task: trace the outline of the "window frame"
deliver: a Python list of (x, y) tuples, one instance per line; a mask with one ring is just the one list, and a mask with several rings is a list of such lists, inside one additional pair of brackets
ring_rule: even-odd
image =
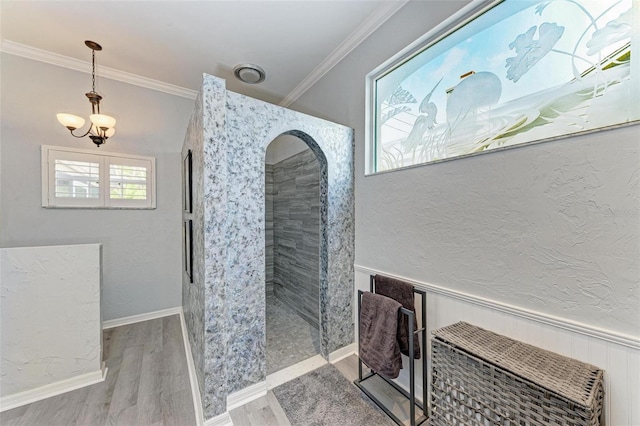
[[(620, 109), (620, 119), (591, 120), (594, 124), (589, 123), (589, 117), (584, 121), (588, 123), (580, 129), (575, 128), (569, 130), (545, 131), (538, 123), (538, 130), (543, 129), (538, 135), (532, 133), (519, 141), (498, 143), (490, 147), (482, 146), (477, 151), (471, 150), (434, 159), (395, 166), (378, 170), (382, 144), (377, 144), (378, 113), (377, 109), (377, 83), (387, 75), (402, 67), (418, 55), (434, 46), (490, 10), (509, 0), (474, 0), (368, 74), (365, 83), (365, 176), (392, 172), (491, 153), (574, 137), (621, 127), (637, 125), (640, 121), (640, 108), (632, 100), (630, 95), (620, 98), (627, 105)], [(629, 60), (629, 79), (621, 79), (630, 94), (640, 87), (640, 81), (634, 73), (638, 66), (637, 57), (628, 55), (636, 60)], [(603, 57), (597, 56), (596, 64), (582, 72), (581, 77), (599, 68), (598, 64), (604, 65), (606, 60), (614, 62), (620, 59), (614, 56), (623, 51), (620, 49)], [(640, 40), (638, 36), (638, 21), (634, 18), (631, 25), (631, 50)], [(635, 0), (630, 2), (632, 16), (637, 17), (640, 7)], [(517, 136), (516, 129), (505, 127), (504, 135), (508, 138)], [(558, 119), (559, 123), (576, 113), (579, 109), (569, 111)], [(538, 31), (540, 37), (539, 29), (534, 26), (526, 33), (519, 35), (515, 40), (521, 39), (532, 30)], [(526, 94), (529, 98), (539, 95), (547, 89)], [(583, 39), (586, 32), (577, 40), (584, 45), (588, 42), (588, 38)], [(523, 135), (528, 131), (523, 129), (527, 126), (523, 126), (518, 129)], [(623, 39), (615, 40), (609, 46), (627, 39), (627, 35)], [(601, 102), (599, 106), (601, 110), (605, 109), (605, 103)], [(459, 74), (462, 79), (472, 73)], [(592, 19), (600, 20), (604, 13)], [(517, 0), (512, 0), (512, 4), (517, 4)], [(515, 48), (517, 56), (522, 56)], [(614, 80), (604, 82), (609, 85)], [(499, 108), (505, 104), (496, 104)], [(593, 23), (586, 28), (592, 28)], [(556, 121), (550, 120), (551, 125)], [(506, 76), (511, 80), (515, 78)]]
[[(156, 163), (154, 157), (118, 153), (106, 151), (100, 151), (45, 145), (41, 145), (42, 208), (88, 209), (156, 209)], [(73, 161), (94, 162), (98, 163), (99, 172), (98, 185), (100, 193), (98, 198), (55, 197), (55, 162), (56, 158)], [(130, 165), (147, 167), (146, 181), (147, 189), (147, 198), (143, 200), (130, 200), (114, 198), (110, 198), (110, 165)]]

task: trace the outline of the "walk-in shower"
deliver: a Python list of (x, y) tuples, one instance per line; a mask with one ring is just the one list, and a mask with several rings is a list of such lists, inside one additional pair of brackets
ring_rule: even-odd
[(320, 312), (320, 165), (315, 153), (301, 140), (291, 135), (284, 135), (275, 139), (267, 148), (265, 160), (265, 226), (266, 328), (266, 361), (267, 375), (321, 353), (319, 328)]
[(192, 152), (193, 209), (183, 212), (183, 219), (193, 224), (193, 277), (183, 274), (182, 294), (186, 333), (191, 349), (205, 420), (225, 414), (229, 402), (264, 389), (267, 383), (266, 326), (265, 158), (267, 146), (280, 135), (296, 136), (310, 148), (320, 163), (319, 311), (320, 351), (323, 359), (353, 343), (354, 209), (353, 131), (343, 126), (228, 91), (223, 80), (205, 74), (182, 148), (182, 158)]

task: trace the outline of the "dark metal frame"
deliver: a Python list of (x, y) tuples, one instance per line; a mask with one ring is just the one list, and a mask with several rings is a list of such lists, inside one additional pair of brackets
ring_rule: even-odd
[(193, 221), (190, 219), (184, 221), (183, 234), (184, 232), (184, 254), (185, 270), (189, 278), (189, 282), (192, 283), (194, 282), (193, 273), (193, 260), (194, 256), (193, 249)]
[[(423, 387), (422, 404), (415, 399), (415, 357), (409, 356), (409, 372), (410, 380), (408, 392), (393, 381), (372, 371), (363, 378), (363, 363), (361, 359), (358, 360), (358, 378), (353, 383), (370, 398), (391, 418), (399, 425), (405, 425), (397, 416), (361, 384), (363, 382), (372, 377), (377, 375), (410, 401), (410, 426), (416, 426), (421, 424), (427, 420), (427, 357), (426, 348), (428, 343), (427, 339), (426, 324), (426, 292), (414, 289), (414, 294), (421, 295), (422, 311), (422, 320), (421, 327), (416, 330), (413, 329), (415, 313), (403, 307), (400, 308), (400, 312), (409, 317), (409, 335), (412, 336), (417, 333), (421, 333), (422, 339), (421, 353), (422, 369), (422, 385)], [(361, 302), (363, 291), (358, 289), (358, 335), (360, 332)], [(414, 354), (414, 339), (409, 337), (409, 354)], [(374, 293), (375, 287), (375, 277), (370, 275), (370, 291)], [(422, 415), (416, 419), (415, 406), (422, 410)]]
[(183, 202), (184, 208), (183, 210), (187, 213), (193, 213), (193, 179), (192, 175), (193, 163), (192, 152), (190, 148), (183, 160)]

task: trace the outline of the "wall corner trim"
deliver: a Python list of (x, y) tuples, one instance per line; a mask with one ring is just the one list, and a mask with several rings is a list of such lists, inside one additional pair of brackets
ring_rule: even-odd
[(410, 283), (422, 290), (438, 294), (458, 300), (501, 312), (581, 334), (634, 349), (640, 349), (640, 337), (628, 335), (609, 330), (599, 328), (589, 325), (512, 305), (491, 300), (467, 293), (446, 288), (424, 282), (414, 280), (357, 264), (354, 267), (356, 272), (364, 273), (370, 275), (380, 274)]
[(204, 424), (204, 426), (233, 426), (233, 423), (231, 418), (228, 412), (224, 412), (224, 413), (212, 418), (207, 420)]
[(246, 404), (254, 400), (267, 395), (268, 388), (266, 380), (250, 386), (239, 391), (232, 393), (227, 396), (227, 411), (229, 411)]
[(41, 387), (0, 398), (0, 412), (2, 412), (28, 404), (65, 393), (75, 390), (101, 382), (105, 380), (108, 370), (103, 362), (100, 370), (52, 383)]
[(279, 106), (288, 107), (292, 104), (316, 83), (385, 22), (406, 4), (409, 0), (397, 0), (390, 2), (385, 2), (370, 15), (335, 49), (310, 73), (279, 103)]
[(104, 321), (102, 326), (103, 330), (121, 326), (150, 320), (173, 315), (178, 315), (182, 314), (182, 307), (175, 307), (141, 314), (125, 317)]

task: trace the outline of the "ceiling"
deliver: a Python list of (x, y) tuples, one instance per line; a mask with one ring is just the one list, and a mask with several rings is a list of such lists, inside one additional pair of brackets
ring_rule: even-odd
[[(96, 54), (99, 75), (102, 66), (138, 75), (193, 90), (198, 90), (204, 72), (226, 79), (230, 90), (277, 104), (306, 82), (336, 61), (340, 52), (354, 46), (403, 5), (405, 1), (340, 0), (336, 1), (91, 1), (13, 1), (1, 0), (0, 8), (3, 48), (8, 41), (79, 60), (91, 62), (91, 52), (84, 44), (84, 40), (92, 40), (102, 44), (103, 50)], [(233, 76), (233, 67), (242, 63), (254, 63), (265, 69), (268, 78), (259, 85), (250, 85), (237, 81)]]

